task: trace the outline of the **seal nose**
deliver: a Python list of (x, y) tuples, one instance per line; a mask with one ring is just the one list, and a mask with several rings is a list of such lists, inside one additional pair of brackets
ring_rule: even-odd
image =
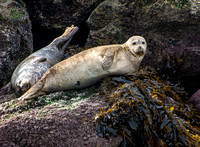
[(25, 91), (29, 89), (30, 87), (30, 83), (28, 82), (24, 82), (22, 86), (23, 91)]
[(142, 49), (141, 45), (140, 47), (139, 45), (139, 49)]
[(30, 82), (25, 81), (21, 81), (21, 79), (18, 83), (18, 89), (19, 93), (23, 94), (24, 93), (31, 87)]

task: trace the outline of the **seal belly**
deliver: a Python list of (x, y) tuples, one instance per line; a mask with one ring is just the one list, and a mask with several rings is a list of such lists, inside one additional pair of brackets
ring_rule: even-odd
[[(103, 71), (102, 73), (102, 66), (94, 66), (93, 62), (101, 64), (98, 59), (94, 60), (91, 63), (86, 60), (83, 58), (77, 60), (78, 57), (75, 56), (62, 61), (51, 68), (45, 75), (48, 76), (48, 81), (45, 81), (44, 91), (50, 92), (55, 91), (65, 90), (80, 89), (88, 87), (94, 84), (103, 78), (108, 73), (107, 71)], [(76, 59), (76, 60), (73, 59), (77, 58)], [(89, 58), (88, 56), (87, 59)]]

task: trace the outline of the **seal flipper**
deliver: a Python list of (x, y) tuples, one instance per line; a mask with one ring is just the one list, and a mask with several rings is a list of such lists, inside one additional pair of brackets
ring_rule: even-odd
[(55, 45), (58, 49), (64, 53), (71, 40), (74, 35), (78, 30), (78, 27), (74, 27), (73, 25), (70, 27), (68, 27), (66, 28), (64, 33), (60, 36), (53, 40), (50, 44), (51, 45)]
[(47, 94), (46, 93), (42, 91), (42, 89), (44, 85), (42, 80), (40, 80), (33, 86), (25, 93), (19, 98), (17, 99), (19, 100), (23, 100), (21, 101), (26, 100), (27, 100), (35, 98), (41, 95)]
[(110, 67), (112, 65), (115, 53), (110, 51), (109, 51), (105, 52), (105, 53), (103, 57), (102, 66), (104, 70), (108, 70)]

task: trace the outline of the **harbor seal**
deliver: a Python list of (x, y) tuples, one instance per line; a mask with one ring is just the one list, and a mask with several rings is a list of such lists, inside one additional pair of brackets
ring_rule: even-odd
[(146, 53), (147, 44), (144, 38), (140, 36), (132, 36), (128, 41), (123, 44), (108, 45), (96, 47), (83, 51), (69, 58), (58, 63), (51, 67), (35, 85), (28, 90), (25, 94), (21, 96), (18, 100), (26, 100), (34, 98), (52, 92), (65, 90), (80, 89), (85, 88), (94, 84), (98, 81), (105, 77), (109, 76), (124, 75), (131, 75), (137, 71), (143, 58)]
[(30, 55), (24, 60), (19, 64), (13, 73), (11, 79), (11, 83), (12, 87), (17, 95), (19, 96), (26, 92), (31, 87), (39, 80), (48, 69), (57, 63), (60, 62), (64, 55), (67, 47), (69, 44), (74, 34), (78, 31), (78, 27), (74, 27), (73, 24), (71, 27), (67, 27), (62, 35), (56, 38), (47, 46), (35, 52)]

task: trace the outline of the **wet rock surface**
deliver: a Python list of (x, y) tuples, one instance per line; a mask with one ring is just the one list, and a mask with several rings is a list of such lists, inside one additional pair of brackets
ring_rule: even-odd
[(0, 2), (0, 87), (1, 87), (8, 83), (12, 74), (12, 73), (17, 65), (26, 57), (31, 53), (33, 48), (31, 47), (33, 46), (32, 42), (31, 23), (28, 14), (24, 5), (24, 3), (19, 3), (13, 0), (5, 0)]

